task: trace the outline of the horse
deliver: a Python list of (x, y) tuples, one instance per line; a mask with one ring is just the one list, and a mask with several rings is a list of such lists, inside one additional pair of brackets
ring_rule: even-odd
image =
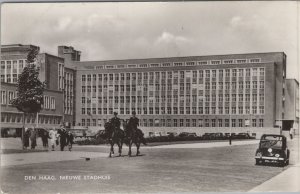
[(114, 144), (117, 144), (119, 149), (119, 156), (121, 156), (122, 152), (122, 148), (124, 137), (124, 131), (120, 129), (114, 130), (111, 122), (106, 122), (104, 126), (105, 130), (103, 131), (99, 131), (98, 135), (97, 136), (101, 137), (103, 139), (107, 140), (111, 146), (110, 150), (109, 157), (113, 157), (111, 156), (114, 155)]
[(142, 142), (145, 145), (147, 145), (144, 136), (143, 132), (139, 129), (133, 129), (125, 122), (123, 122), (123, 126), (125, 134), (125, 143), (128, 145), (129, 149), (128, 156), (131, 157), (131, 150), (132, 144), (135, 144), (137, 148), (136, 156), (138, 156), (140, 153), (139, 149)]

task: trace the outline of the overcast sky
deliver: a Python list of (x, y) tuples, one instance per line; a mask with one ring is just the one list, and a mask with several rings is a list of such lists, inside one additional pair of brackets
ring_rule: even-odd
[(284, 51), (288, 57), (287, 74), (289, 78), (297, 78), (300, 64), (297, 55), (297, 41), (299, 43), (297, 29), (300, 30), (297, 20), (299, 21), (299, 1), (255, 2), (254, 1), (242, 2), (170, 2), (122, 3), (47, 3), (39, 4), (35, 3), (4, 4), (1, 8), (1, 44), (32, 44), (40, 46), (42, 52), (46, 52), (56, 55), (58, 45), (72, 46), (76, 49), (82, 51), (82, 60), (103, 60), (137, 58), (146, 58), (207, 55), (240, 53)]

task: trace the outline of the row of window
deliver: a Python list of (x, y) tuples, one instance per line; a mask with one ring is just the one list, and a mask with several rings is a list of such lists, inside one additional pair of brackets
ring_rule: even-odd
[[(2, 113), (1, 116), (1, 122), (4, 123), (23, 123), (23, 116), (24, 115), (20, 114)], [(62, 117), (55, 116), (51, 116), (39, 115), (39, 124), (60, 124), (62, 120)], [(36, 122), (36, 115), (27, 115), (25, 119), (25, 122), (29, 124), (35, 124)]]
[[(264, 119), (230, 119), (197, 119), (145, 119), (141, 119), (140, 122), (140, 126), (149, 127), (231, 127), (251, 127), (249, 126), (256, 127), (264, 127)], [(104, 126), (104, 125), (107, 121), (107, 119), (82, 119), (81, 122), (81, 126)]]
[(221, 94), (215, 95), (217, 94), (205, 94), (205, 96), (201, 95), (178, 95), (148, 96), (110, 96), (98, 97), (98, 100), (95, 96), (94, 98), (84, 97), (81, 98), (81, 102), (84, 106), (84, 104), (100, 104), (104, 103), (105, 104), (109, 103), (110, 105), (114, 104), (133, 103), (131, 104), (139, 103), (139, 104), (143, 103), (147, 103), (151, 104), (156, 103), (172, 103), (176, 104), (179, 103), (181, 104), (185, 102), (187, 104), (193, 103), (197, 103), (197, 99), (200, 105), (204, 102), (224, 102), (222, 101), (229, 102), (256, 102), (259, 100), (260, 103), (264, 102), (264, 93), (258, 94), (251, 94), (253, 95), (247, 94), (224, 94), (226, 95)]
[[(9, 91), (1, 90), (1, 94), (0, 103), (4, 105), (11, 105), (11, 100), (12, 100), (17, 96), (17, 92), (15, 91)], [(49, 109), (53, 110), (56, 109), (55, 104), (55, 97), (51, 96), (44, 95), (44, 99), (43, 109)]]
[(240, 68), (238, 69), (211, 69), (195, 71), (186, 70), (184, 71), (177, 71), (145, 72), (135, 73), (137, 72), (125, 73), (114, 73), (92, 74), (85, 74), (81, 76), (81, 81), (85, 82), (86, 81), (96, 81), (97, 79), (100, 81), (108, 81), (108, 80), (112, 81), (125, 80), (136, 80), (136, 79), (140, 80), (145, 79), (143, 80), (148, 80), (148, 79), (152, 80), (156, 79), (157, 80), (161, 78), (163, 79), (182, 78), (180, 79), (189, 78), (202, 78), (205, 74), (205, 78), (210, 78), (210, 77), (214, 78), (218, 77), (220, 78), (224, 77), (237, 77), (235, 76), (242, 77), (259, 76), (263, 77), (265, 74), (265, 68)]
[[(166, 107), (154, 107), (156, 108), (151, 107), (147, 108), (148, 107), (134, 109), (136, 108), (129, 109), (131, 108), (120, 108), (118, 112), (122, 115), (129, 115), (134, 111), (136, 111), (140, 116), (140, 114), (145, 115), (162, 115), (166, 114), (171, 115), (171, 114), (176, 115), (206, 115), (229, 114), (241, 115), (246, 114), (264, 114), (265, 110), (264, 111), (264, 106), (252, 106), (250, 110), (250, 106), (244, 106), (246, 107), (241, 106), (228, 107), (218, 106), (220, 107), (191, 107), (193, 108), (187, 107), (172, 107), (174, 108), (169, 107), (165, 108)], [(82, 108), (81, 110), (81, 114), (84, 115), (112, 115), (115, 110), (116, 112), (116, 109), (110, 108)]]
[(247, 81), (243, 82), (224, 82), (226, 83), (220, 82), (207, 82), (203, 85), (196, 85), (189, 83), (183, 84), (185, 83), (181, 83), (178, 85), (174, 83), (172, 85), (171, 83), (165, 84), (144, 84), (140, 83), (139, 85), (98, 85), (98, 88), (96, 85), (92, 86), (82, 86), (81, 88), (81, 92), (83, 93), (88, 92), (86, 93), (94, 92), (92, 93), (112, 91), (119, 92), (125, 92), (123, 91), (130, 92), (143, 91), (145, 92), (150, 91), (154, 92), (163, 91), (178, 91), (178, 89), (181, 91), (187, 91), (195, 90), (195, 91), (200, 88), (202, 88), (206, 90), (224, 90), (222, 89), (231, 90), (229, 89), (234, 90), (240, 89), (238, 90), (249, 89), (258, 89), (258, 83), (259, 85), (259, 89), (264, 89), (265, 87), (265, 82), (263, 81), (258, 81), (260, 82), (255, 81), (249, 82), (251, 81)]
[(5, 60), (7, 61), (1, 60), (1, 70), (3, 70), (8, 69), (6, 70), (15, 69), (23, 69), (25, 65), (27, 62), (27, 60), (22, 60), (23, 59), (19, 60)]
[(205, 65), (212, 65), (231, 64), (235, 64), (254, 63), (260, 63), (262, 59), (258, 58), (253, 58), (251, 59), (234, 59), (214, 60), (207, 60), (197, 61), (177, 62), (170, 62), (160, 63), (140, 64), (126, 64), (110, 65), (106, 65), (96, 66), (95, 69), (115, 69), (134, 68), (150, 68), (165, 67), (169, 67), (176, 66), (174, 67), (183, 66), (195, 66), (200, 65), (198, 66)]

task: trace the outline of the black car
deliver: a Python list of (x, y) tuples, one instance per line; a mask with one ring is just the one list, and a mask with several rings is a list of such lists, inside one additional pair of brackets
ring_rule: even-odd
[(282, 135), (268, 134), (263, 134), (261, 138), (259, 145), (259, 147), (256, 151), (255, 157), (256, 161), (256, 165), (262, 164), (266, 162), (275, 162), (279, 164), (280, 166), (284, 166), (289, 164), (289, 158), (290, 152), (287, 146), (287, 142), (286, 137)]
[(252, 137), (247, 133), (237, 133), (239, 134), (235, 135), (235, 139), (249, 139)]

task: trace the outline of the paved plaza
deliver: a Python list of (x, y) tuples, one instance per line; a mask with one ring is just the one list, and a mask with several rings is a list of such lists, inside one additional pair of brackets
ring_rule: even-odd
[(258, 144), (258, 140), (244, 141), (234, 141), (231, 146), (226, 142), (179, 144), (154, 146), (145, 146), (141, 148), (141, 156), (127, 157), (128, 147), (124, 147), (122, 157), (108, 158), (109, 147), (105, 145), (97, 146), (74, 146), (72, 152), (66, 151), (56, 151), (28, 153), (3, 154), (1, 158), (1, 188), (6, 193), (112, 193), (132, 192), (130, 193), (153, 192), (227, 192), (288, 191), (300, 191), (297, 183), (299, 171), (298, 138), (289, 143), (292, 153), (291, 164), (285, 168), (274, 166), (254, 166), (254, 154)]

